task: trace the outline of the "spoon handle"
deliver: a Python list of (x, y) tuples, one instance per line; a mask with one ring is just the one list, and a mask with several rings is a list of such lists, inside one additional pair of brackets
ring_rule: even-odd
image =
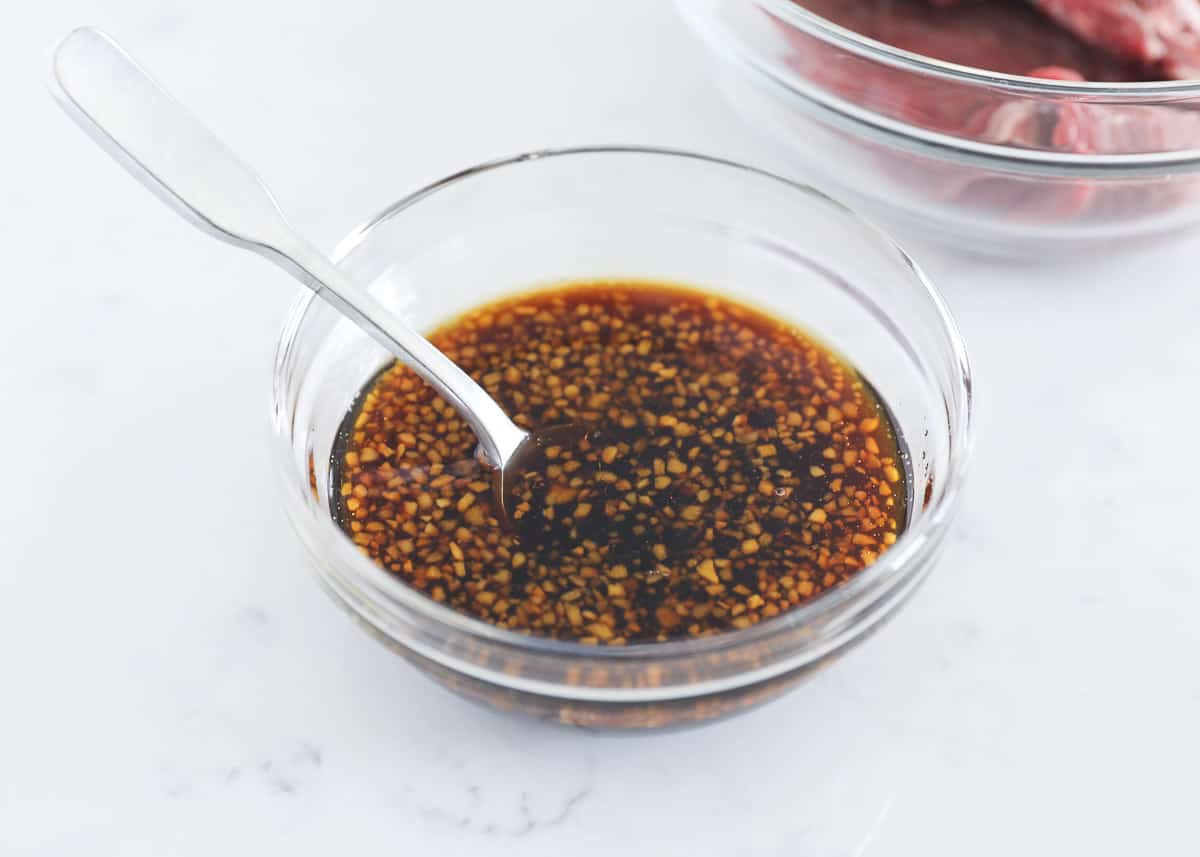
[(484, 455), (497, 467), (503, 464), (527, 436), (474, 380), (428, 341), (404, 323), (365, 290), (355, 287), (327, 257), (293, 230), (260, 177), (160, 86), (110, 37), (91, 27), (71, 32), (55, 49), (51, 87), (64, 108), (108, 153), (167, 204), (204, 231), (224, 241), (254, 251), (279, 264), (340, 311), (434, 387), (467, 420), (479, 440)]

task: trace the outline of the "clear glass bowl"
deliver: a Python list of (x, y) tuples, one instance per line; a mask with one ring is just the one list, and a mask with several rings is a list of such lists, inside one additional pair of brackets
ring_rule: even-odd
[(381, 347), (306, 292), (295, 305), (281, 335), (275, 368), (273, 406), (286, 510), (330, 594), (386, 645), (452, 689), (493, 706), (580, 726), (637, 729), (704, 721), (772, 698), (864, 637), (898, 609), (934, 565), (956, 502), (970, 446), (970, 380), (962, 342), (941, 299), (908, 257), (882, 234), (818, 191), (736, 164), (679, 152), (626, 148), (596, 148), (531, 154), (467, 170), (407, 197), (349, 235), (335, 254), (344, 271), (417, 327), (426, 330), (479, 303), (536, 285), (577, 279), (636, 278), (687, 283), (748, 302), (819, 334), (860, 370), (892, 409), (907, 444), (916, 492), (907, 529), (891, 550), (849, 583), (809, 604), (748, 629), (691, 641), (603, 647), (533, 637), (502, 630), (438, 604), (373, 564), (337, 529), (330, 512), (330, 455), (338, 426), (361, 386), (392, 358)]
[(782, 141), (803, 176), (900, 228), (964, 249), (1007, 255), (1046, 256), (1155, 236), (1194, 225), (1200, 217), (1200, 82), (1082, 83), (1002, 74), (936, 60), (886, 45), (842, 28), (788, 0), (676, 0), (683, 17), (720, 60), (719, 82), (735, 106)]

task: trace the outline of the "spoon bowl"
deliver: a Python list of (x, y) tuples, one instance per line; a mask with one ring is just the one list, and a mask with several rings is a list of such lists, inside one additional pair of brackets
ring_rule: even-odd
[(554, 451), (561, 450), (575, 451), (586, 444), (589, 434), (587, 428), (578, 424), (567, 423), (547, 427), (530, 433), (502, 466), (493, 470), (493, 484), (496, 503), (501, 515), (501, 523), (510, 528), (517, 528), (528, 509), (522, 509), (521, 489), (543, 490), (548, 480), (545, 475), (548, 464), (557, 456)]

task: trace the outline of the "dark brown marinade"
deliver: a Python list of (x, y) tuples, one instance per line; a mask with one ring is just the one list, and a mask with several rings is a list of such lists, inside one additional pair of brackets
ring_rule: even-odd
[(489, 471), (474, 458), (476, 438), (449, 405), (402, 364), (388, 366), (367, 384), (343, 422), (332, 460), (333, 514), (339, 525), (367, 556), (434, 600), (511, 630), (590, 643), (618, 644), (687, 638), (747, 627), (811, 600), (854, 576), (894, 543), (906, 524), (908, 474), (889, 412), (868, 384), (835, 354), (797, 328), (719, 296), (659, 283), (617, 281), (575, 284), (508, 298), (472, 311), (436, 330), (430, 338), (489, 391), (523, 428), (575, 422), (588, 430), (580, 445), (553, 450), (524, 486), (511, 528), (499, 522)]

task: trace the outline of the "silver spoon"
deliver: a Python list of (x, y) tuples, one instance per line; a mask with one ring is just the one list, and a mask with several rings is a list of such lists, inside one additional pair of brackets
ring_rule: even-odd
[(92, 27), (72, 31), (54, 50), (52, 88), (63, 107), (104, 149), (167, 204), (210, 235), (263, 256), (281, 266), (389, 350), (444, 397), (468, 423), (479, 442), (481, 456), (497, 473), (497, 493), (503, 515), (508, 489), (528, 451), (562, 441), (579, 430), (569, 427), (554, 427), (531, 434), (518, 427), (484, 389), (450, 359), (363, 289), (356, 287), (331, 261), (290, 226), (264, 182), (215, 136), (155, 82), (113, 39)]

